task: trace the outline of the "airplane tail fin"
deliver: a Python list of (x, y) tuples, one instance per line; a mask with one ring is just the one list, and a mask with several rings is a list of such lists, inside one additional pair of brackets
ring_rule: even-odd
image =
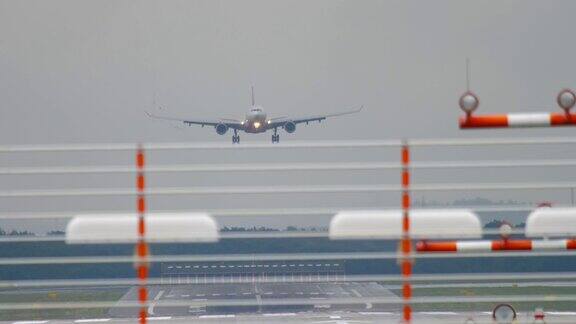
[(255, 105), (255, 100), (254, 87), (255, 86), (251, 85), (251, 103), (254, 108)]

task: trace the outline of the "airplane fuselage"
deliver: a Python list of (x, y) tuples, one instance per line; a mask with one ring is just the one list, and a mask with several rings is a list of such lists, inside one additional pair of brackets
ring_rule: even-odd
[(262, 133), (266, 131), (266, 123), (268, 123), (267, 116), (261, 107), (254, 107), (246, 114), (245, 119), (243, 122), (244, 130), (247, 133)]

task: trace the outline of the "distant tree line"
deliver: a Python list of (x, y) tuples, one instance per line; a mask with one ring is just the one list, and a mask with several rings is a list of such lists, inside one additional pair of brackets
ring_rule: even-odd
[(32, 236), (36, 235), (32, 232), (26, 230), (22, 231), (19, 231), (14, 229), (11, 231), (5, 231), (4, 229), (0, 228), (0, 236)]

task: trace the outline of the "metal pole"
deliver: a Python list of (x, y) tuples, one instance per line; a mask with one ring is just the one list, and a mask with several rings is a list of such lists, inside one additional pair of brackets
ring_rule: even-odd
[(410, 279), (412, 272), (412, 265), (410, 257), (412, 252), (412, 249), (410, 237), (410, 218), (409, 218), (411, 202), (410, 189), (410, 150), (407, 141), (403, 141), (401, 152), (402, 170), (401, 180), (402, 186), (402, 195), (401, 202), (403, 213), (403, 235), (400, 242), (401, 264), (401, 271), (403, 278), (403, 317), (404, 323), (408, 324), (411, 323), (412, 313), (410, 302), (412, 294), (412, 289)]

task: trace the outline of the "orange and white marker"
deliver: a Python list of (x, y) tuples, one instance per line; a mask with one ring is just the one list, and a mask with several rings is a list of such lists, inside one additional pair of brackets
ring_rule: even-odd
[(538, 127), (549, 127), (572, 126), (576, 126), (576, 114), (550, 113), (514, 113), (512, 114), (480, 115), (479, 116), (471, 115), (461, 117), (459, 123), (461, 129), (478, 128), (515, 128)]
[(576, 239), (564, 239), (560, 240), (498, 240), (492, 241), (488, 240), (478, 241), (453, 241), (433, 242), (421, 241), (416, 244), (416, 251), (420, 253), (435, 252), (459, 252), (463, 253), (470, 252), (486, 252), (509, 251), (539, 251), (576, 250)]
[(561, 113), (518, 113), (485, 115), (474, 115), (473, 113), (477, 110), (480, 101), (476, 95), (469, 91), (465, 92), (459, 99), (459, 106), (467, 114), (459, 119), (459, 124), (461, 129), (481, 128), (514, 128), (537, 127), (549, 127), (576, 126), (576, 114), (569, 112), (576, 104), (576, 95), (571, 89), (563, 89), (558, 95), (556, 99), (558, 105), (565, 112)]

